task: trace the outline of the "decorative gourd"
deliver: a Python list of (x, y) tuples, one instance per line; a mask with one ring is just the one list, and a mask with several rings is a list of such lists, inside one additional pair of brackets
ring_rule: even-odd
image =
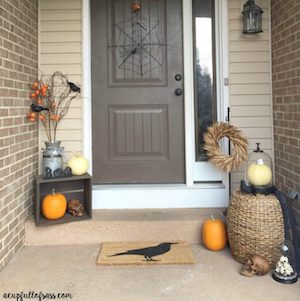
[(249, 183), (256, 186), (265, 186), (269, 184), (272, 180), (272, 172), (270, 168), (265, 164), (264, 163), (262, 159), (258, 159), (256, 163), (251, 164), (248, 168), (247, 173)]
[(202, 231), (202, 240), (203, 244), (206, 248), (210, 250), (217, 251), (221, 250), (225, 248), (227, 243), (227, 238), (225, 226), (224, 222), (219, 219), (215, 219), (212, 215), (210, 219), (206, 220), (203, 224)]
[(45, 218), (52, 220), (58, 219), (64, 216), (66, 212), (67, 206), (67, 201), (64, 195), (60, 193), (55, 193), (54, 189), (52, 189), (52, 194), (45, 196), (42, 202), (42, 212)]
[(88, 170), (89, 166), (89, 164), (88, 160), (84, 157), (80, 155), (75, 154), (67, 163), (67, 166), (71, 168), (72, 172), (73, 175), (77, 175), (77, 176), (85, 174)]

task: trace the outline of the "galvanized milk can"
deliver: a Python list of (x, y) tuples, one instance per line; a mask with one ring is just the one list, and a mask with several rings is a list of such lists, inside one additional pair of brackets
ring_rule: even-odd
[[(51, 176), (53, 177), (55, 171), (59, 169), (62, 170), (63, 168), (63, 156), (62, 156), (64, 148), (60, 146), (61, 141), (58, 141), (54, 142), (45, 142), (46, 146), (46, 147), (43, 151), (43, 177), (49, 177), (49, 171), (51, 171)], [(46, 173), (47, 170), (47, 175)]]

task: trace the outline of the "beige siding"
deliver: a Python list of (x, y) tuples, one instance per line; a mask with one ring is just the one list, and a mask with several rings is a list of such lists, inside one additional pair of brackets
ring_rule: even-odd
[[(56, 71), (60, 71), (66, 74), (71, 81), (81, 84), (82, 78), (82, 20), (82, 0), (40, 0), (40, 69), (45, 75), (49, 75)], [(82, 100), (79, 98), (74, 100), (66, 117), (60, 122), (57, 134), (58, 140), (62, 140), (62, 144), (65, 148), (65, 161), (71, 156), (72, 152), (82, 152), (83, 139), (82, 126)], [(44, 145), (45, 136), (41, 129), (40, 142), (41, 149)]]
[[(241, 33), (242, 29), (242, 21), (241, 16), (242, 6), (245, 1), (237, 0), (229, 0), (229, 60), (230, 82), (230, 93), (231, 123), (241, 129), (248, 138), (251, 152), (254, 147), (256, 142), (261, 142), (263, 148), (268, 154), (273, 155), (272, 122), (271, 76), (270, 72), (271, 60), (269, 30), (269, 0), (257, 0), (256, 4), (262, 7), (264, 11), (263, 18), (263, 28), (264, 32), (256, 35), (245, 35)], [(244, 176), (243, 168), (232, 173), (232, 189), (235, 190), (239, 185), (240, 181)]]

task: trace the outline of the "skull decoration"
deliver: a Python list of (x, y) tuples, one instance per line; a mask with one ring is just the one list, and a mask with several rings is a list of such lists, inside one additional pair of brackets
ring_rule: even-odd
[(284, 276), (290, 276), (294, 273), (294, 269), (293, 268), (289, 262), (288, 257), (284, 256), (281, 256), (276, 266), (275, 271), (280, 274)]
[(68, 211), (71, 215), (76, 216), (82, 216), (83, 214), (84, 209), (83, 205), (80, 201), (75, 199), (68, 202)]
[(251, 277), (255, 275), (261, 276), (267, 274), (270, 270), (270, 266), (267, 260), (263, 257), (259, 255), (253, 255), (246, 261), (240, 272), (242, 275), (246, 276)]
[(298, 275), (296, 270), (294, 270), (295, 261), (294, 254), (294, 249), (292, 244), (290, 241), (286, 240), (284, 245), (281, 248), (281, 256), (278, 261), (272, 275), (272, 278), (280, 283), (289, 284), (297, 282), (298, 278)]

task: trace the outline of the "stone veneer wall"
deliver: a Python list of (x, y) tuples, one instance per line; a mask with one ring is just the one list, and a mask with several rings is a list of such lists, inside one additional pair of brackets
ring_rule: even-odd
[(300, 0), (271, 0), (271, 7), (272, 48), (273, 96), (274, 126), (275, 171), (277, 187), (287, 193), (292, 190), (300, 191)]
[(37, 125), (28, 122), (26, 116), (30, 103), (28, 97), (30, 89), (30, 83), (37, 79), (38, 73), (38, 0), (0, 0), (0, 7), (0, 270), (4, 267), (16, 252), (23, 246), (25, 233), (24, 224), (31, 211), (33, 196), (33, 178), (37, 171), (38, 154), (38, 136)]

